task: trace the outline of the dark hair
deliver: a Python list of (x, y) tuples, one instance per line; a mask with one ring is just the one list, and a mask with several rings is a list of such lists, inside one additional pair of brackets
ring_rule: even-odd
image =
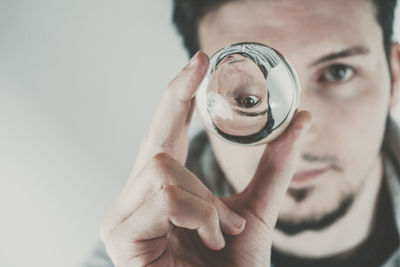
[[(194, 55), (200, 48), (199, 46), (198, 29), (199, 23), (204, 16), (205, 15), (212, 10), (213, 10), (228, 2), (237, 1), (239, 0), (174, 0), (173, 15), (173, 21), (178, 31), (182, 35), (184, 46), (185, 46), (190, 57)], [(393, 31), (394, 11), (396, 6), (397, 0), (370, 0), (375, 7), (376, 13), (375, 15), (378, 23), (382, 29), (383, 37), (383, 43), (386, 55), (389, 59), (391, 48)]]

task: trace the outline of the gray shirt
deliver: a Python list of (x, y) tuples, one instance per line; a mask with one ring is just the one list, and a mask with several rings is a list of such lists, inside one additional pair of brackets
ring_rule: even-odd
[[(205, 133), (201, 133), (192, 140), (189, 152), (186, 166), (195, 174), (199, 177), (208, 188), (217, 195), (222, 197), (230, 195), (235, 193), (235, 191), (225, 178), (215, 159), (214, 155)], [(385, 182), (389, 189), (390, 199), (392, 202), (395, 223), (397, 230), (394, 234), (400, 237), (400, 129), (390, 117), (388, 120), (385, 138), (382, 148), (385, 174), (384, 178)], [(103, 244), (99, 243), (92, 256), (91, 255), (83, 266), (88, 267), (112, 267), (113, 265), (106, 252)], [(381, 267), (400, 267), (400, 246), (386, 261)]]

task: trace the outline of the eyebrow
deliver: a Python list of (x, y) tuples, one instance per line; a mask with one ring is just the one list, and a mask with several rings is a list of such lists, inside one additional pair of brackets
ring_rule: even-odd
[(237, 60), (233, 60), (229, 62), (226, 63), (230, 64), (233, 64), (239, 62), (243, 62), (246, 60), (242, 59), (235, 59)]
[[(233, 64), (239, 62), (244, 62), (244, 59), (236, 59), (238, 60), (233, 60), (229, 62), (226, 63), (230, 64)], [(217, 69), (223, 64), (227, 62), (222, 63), (220, 62), (216, 65), (215, 70), (219, 70)]]
[(325, 62), (330, 61), (341, 58), (349, 57), (359, 55), (364, 55), (370, 53), (369, 49), (363, 46), (355, 46), (340, 51), (338, 52), (332, 53), (322, 57), (312, 63), (310, 66), (314, 66)]

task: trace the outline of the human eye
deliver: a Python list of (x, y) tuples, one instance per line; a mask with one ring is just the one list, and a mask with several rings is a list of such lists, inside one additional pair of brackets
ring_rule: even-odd
[(256, 97), (258, 96), (249, 95), (244, 97), (236, 98), (236, 101), (240, 107), (245, 108), (247, 109), (252, 108), (256, 106), (260, 103), (260, 98)]
[(319, 78), (319, 82), (326, 83), (342, 83), (347, 81), (351, 79), (355, 74), (355, 70), (351, 66), (343, 64), (334, 64), (324, 68)]

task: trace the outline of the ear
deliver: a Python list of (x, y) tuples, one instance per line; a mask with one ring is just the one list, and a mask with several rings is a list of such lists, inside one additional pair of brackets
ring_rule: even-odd
[(392, 78), (391, 98), (390, 103), (390, 110), (394, 110), (393, 109), (397, 104), (399, 100), (400, 80), (400, 43), (396, 42), (392, 45), (391, 51), (390, 64), (391, 64)]

